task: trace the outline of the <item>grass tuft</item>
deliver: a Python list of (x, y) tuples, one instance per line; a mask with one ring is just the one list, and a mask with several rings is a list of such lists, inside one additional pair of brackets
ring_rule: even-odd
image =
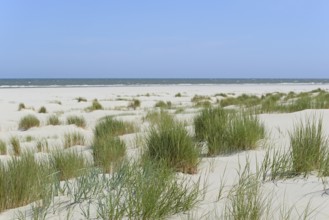
[(47, 194), (49, 190), (48, 187), (49, 180), (48, 176), (50, 172), (49, 166), (35, 162), (33, 155), (28, 154), (23, 156), (20, 158), (14, 158), (5, 165), (0, 162), (0, 212), (4, 210), (19, 207), (41, 199), (45, 198), (45, 194)]
[(106, 116), (100, 120), (95, 128), (95, 130), (94, 132), (96, 136), (110, 135), (115, 136), (122, 135), (135, 132), (136, 129), (133, 123), (129, 122), (125, 122), (120, 120), (115, 119), (111, 116)]
[(128, 107), (129, 108), (131, 108), (135, 110), (139, 107), (141, 106), (141, 101), (138, 99), (133, 99), (133, 100), (129, 102)]
[(303, 173), (307, 174), (309, 172), (320, 168), (323, 161), (324, 157), (327, 153), (326, 152), (327, 144), (327, 140), (324, 136), (322, 128), (322, 120), (321, 118), (317, 120), (313, 118), (314, 119), (307, 118), (304, 123), (302, 120), (298, 125), (296, 125), (293, 131), (290, 135), (291, 149), (291, 155), (293, 168), (294, 172), (299, 173)]
[(7, 152), (7, 147), (5, 142), (1, 140), (0, 141), (0, 155), (5, 155)]
[(19, 129), (23, 130), (27, 130), (32, 127), (38, 127), (40, 125), (40, 121), (39, 120), (36, 116), (32, 115), (28, 115), (24, 116), (24, 117), (20, 119), (19, 125)]
[(21, 153), (21, 147), (20, 142), (18, 138), (18, 137), (17, 137), (14, 136), (10, 138), (10, 144), (12, 145), (13, 151), (15, 156), (19, 156)]
[(47, 121), (47, 125), (55, 125), (53, 126), (57, 125), (60, 125), (61, 123), (57, 115), (52, 115), (48, 117)]
[(144, 156), (148, 159), (159, 161), (163, 161), (167, 165), (175, 169), (175, 170), (187, 173), (197, 173), (197, 168), (199, 152), (192, 140), (190, 136), (182, 123), (175, 122), (173, 118), (165, 114), (165, 117), (161, 117), (159, 123), (155, 125), (151, 128), (148, 136), (146, 142), (147, 149), (145, 151)]
[(257, 141), (265, 136), (265, 130), (263, 125), (256, 116), (246, 112), (229, 112), (219, 107), (214, 108), (205, 108), (194, 120), (195, 136), (198, 141), (206, 141), (208, 146), (208, 155), (214, 155), (232, 153), (237, 151), (255, 149)]
[(102, 110), (103, 108), (103, 107), (100, 102), (96, 99), (95, 98), (92, 102), (92, 105), (85, 110), (89, 111)]
[(87, 99), (83, 97), (78, 97), (75, 99), (79, 102), (87, 102)]
[(26, 107), (24, 103), (19, 103), (18, 107), (18, 111), (21, 111), (22, 109), (26, 109)]
[(68, 152), (58, 151), (53, 154), (50, 159), (51, 164), (54, 168), (55, 170), (59, 172), (59, 179), (62, 180), (66, 180), (80, 176), (84, 173), (85, 170), (88, 166), (88, 164), (85, 157), (81, 154), (79, 154), (75, 152)]
[(47, 113), (47, 111), (45, 107), (43, 106), (41, 107), (40, 108), (38, 112), (39, 113)]
[(85, 145), (86, 141), (84, 135), (82, 133), (78, 132), (70, 132), (72, 133), (68, 133), (64, 134), (64, 148), (68, 148), (77, 145)]
[(79, 116), (68, 116), (67, 119), (67, 123), (68, 125), (73, 124), (77, 126), (78, 127), (85, 128), (86, 126), (86, 122), (84, 118), (85, 117)]
[(156, 102), (155, 106), (154, 107), (165, 109), (165, 108), (170, 109), (172, 107), (172, 103), (169, 101), (165, 102), (161, 100), (161, 101)]

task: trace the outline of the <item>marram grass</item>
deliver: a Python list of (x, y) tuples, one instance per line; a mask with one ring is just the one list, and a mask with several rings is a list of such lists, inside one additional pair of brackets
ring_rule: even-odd
[(36, 116), (32, 115), (27, 115), (23, 117), (22, 117), (19, 122), (19, 129), (24, 130), (28, 130), (30, 128), (34, 127), (38, 127), (40, 125), (40, 121), (39, 120)]

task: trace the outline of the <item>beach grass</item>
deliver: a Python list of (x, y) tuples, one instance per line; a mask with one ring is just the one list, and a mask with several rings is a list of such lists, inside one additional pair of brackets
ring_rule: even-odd
[(172, 103), (169, 101), (165, 102), (161, 100), (159, 101), (157, 101), (154, 106), (154, 107), (164, 109), (170, 109), (172, 107)]
[(41, 109), (38, 110), (38, 113), (47, 113), (47, 109), (43, 106), (39, 108)]
[(69, 132), (64, 134), (64, 138), (63, 143), (64, 148), (68, 148), (77, 145), (84, 145), (86, 144), (86, 140), (84, 135), (80, 132), (76, 131), (72, 132)]
[(84, 117), (83, 116), (79, 116), (71, 115), (72, 116), (68, 116), (66, 120), (66, 123), (69, 125), (73, 124), (77, 126), (78, 127), (85, 128), (86, 126), (86, 121)]
[(37, 127), (41, 124), (40, 123), (39, 119), (35, 116), (30, 114), (31, 115), (27, 115), (21, 118), (19, 122), (19, 129), (24, 130), (28, 130), (28, 129), (33, 127)]
[(4, 155), (7, 154), (7, 148), (6, 143), (2, 140), (0, 140), (0, 155)]
[(291, 154), (293, 169), (296, 173), (304, 173), (306, 174), (313, 170), (317, 170), (320, 168), (324, 158), (327, 154), (327, 150), (326, 150), (328, 142), (323, 132), (323, 118), (307, 118), (303, 121), (301, 121), (296, 125), (295, 125), (294, 129), (290, 134)]
[(25, 104), (23, 103), (19, 103), (18, 107), (18, 111), (20, 111), (26, 108)]
[(102, 110), (103, 108), (103, 107), (100, 102), (96, 99), (95, 98), (92, 102), (91, 106), (87, 107), (86, 110), (89, 111)]
[(97, 212), (100, 217), (106, 219), (111, 216), (115, 219), (121, 219), (125, 218), (130, 219), (163, 219), (177, 213), (187, 211), (196, 205), (200, 198), (199, 182), (194, 183), (192, 184), (189, 179), (177, 180), (172, 170), (165, 165), (148, 161), (143, 162), (145, 163), (124, 163), (112, 177), (109, 184), (115, 186), (115, 190), (111, 190), (108, 196), (98, 204)]
[(79, 102), (87, 102), (87, 99), (83, 97), (78, 97), (74, 99), (78, 100), (76, 101)]
[(141, 106), (141, 101), (138, 99), (133, 99), (133, 100), (129, 102), (128, 107), (129, 108), (131, 108), (135, 110)]
[(48, 189), (49, 179), (47, 178), (50, 173), (50, 169), (47, 165), (38, 163), (35, 161), (33, 155), (29, 154), (25, 154), (20, 158), (14, 158), (5, 165), (0, 162), (0, 211), (14, 208), (29, 204), (30, 203), (37, 200), (43, 199)]
[(95, 136), (99, 136), (108, 135), (117, 136), (126, 134), (133, 133), (136, 131), (136, 128), (134, 124), (133, 123), (119, 120), (116, 119), (111, 116), (105, 116), (99, 120), (94, 130)]
[(196, 116), (194, 120), (195, 136), (199, 142), (206, 141), (208, 148), (208, 155), (211, 156), (221, 154), (233, 153), (238, 151), (255, 149), (257, 146), (257, 141), (265, 137), (265, 131), (264, 126), (254, 114), (245, 111), (239, 112), (235, 112), (233, 111), (229, 112), (220, 107), (216, 107), (214, 108), (206, 108), (202, 110), (200, 114)]
[(163, 115), (160, 120), (156, 125), (152, 126), (146, 139), (146, 149), (144, 153), (144, 157), (151, 160), (159, 161), (163, 161), (164, 163), (178, 171), (186, 173), (196, 173), (197, 170), (199, 151), (185, 128), (183, 123), (177, 122), (171, 117), (167, 115)]
[(21, 153), (21, 146), (19, 138), (16, 136), (12, 136), (9, 141), (10, 141), (11, 147), (12, 145), (13, 152), (15, 156), (19, 156)]
[(55, 126), (56, 125), (60, 125), (61, 123), (58, 116), (56, 115), (50, 115), (47, 119), (47, 125), (51, 125)]
[(61, 180), (66, 180), (77, 177), (83, 175), (83, 174), (88, 166), (89, 166), (87, 162), (85, 157), (83, 155), (76, 152), (69, 152), (57, 151), (51, 155), (50, 158), (50, 163), (58, 173), (60, 181)]

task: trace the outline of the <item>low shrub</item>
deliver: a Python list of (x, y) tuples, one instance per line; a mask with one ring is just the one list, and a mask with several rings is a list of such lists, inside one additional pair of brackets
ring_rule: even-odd
[(38, 127), (40, 125), (40, 121), (39, 120), (36, 116), (32, 115), (28, 115), (24, 116), (24, 117), (20, 119), (19, 125), (19, 129), (23, 130), (27, 130), (32, 127)]

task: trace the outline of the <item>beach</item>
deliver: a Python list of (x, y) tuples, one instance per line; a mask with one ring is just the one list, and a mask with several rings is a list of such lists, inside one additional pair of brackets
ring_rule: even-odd
[[(161, 108), (154, 106), (161, 101), (168, 105), (163, 109), (175, 117), (175, 120), (183, 122), (190, 135), (194, 135), (193, 119), (202, 111), (203, 102), (197, 103), (192, 101), (193, 97), (204, 97), (213, 106), (217, 106), (226, 96), (235, 97), (245, 94), (260, 97), (270, 93), (297, 93), (308, 92), (320, 89), (325, 92), (329, 92), (329, 84), (293, 84), (277, 84), (224, 84), (168, 85), (131, 85), (70, 87), (0, 88), (0, 139), (7, 145), (7, 151), (4, 155), (0, 155), (0, 162), (6, 163), (16, 156), (11, 141), (12, 137), (16, 137), (20, 143), (21, 153), (32, 152), (38, 161), (47, 160), (47, 155), (56, 150), (81, 152), (89, 162), (93, 164), (93, 146), (94, 130), (98, 121), (106, 116), (112, 116), (116, 119), (131, 123), (136, 127), (134, 132), (118, 136), (126, 145), (126, 157), (130, 160), (139, 159), (144, 137), (149, 132), (150, 122), (145, 119), (148, 113)], [(189, 174), (177, 172), (177, 177), (182, 179), (189, 178), (189, 183), (195, 183), (199, 181), (199, 187), (203, 192), (196, 205), (188, 211), (179, 212), (166, 217), (166, 219), (224, 219), (231, 190), (242, 177), (243, 170), (247, 167), (250, 177), (259, 171), (269, 149), (279, 151), (283, 154), (288, 154), (290, 147), (290, 135), (297, 123), (308, 118), (322, 118), (322, 130), (325, 137), (329, 136), (329, 109), (322, 109), (304, 109), (300, 111), (282, 112), (261, 112), (256, 114), (265, 129), (266, 136), (257, 142), (257, 148), (251, 150), (241, 151), (230, 154), (211, 156), (200, 156), (196, 174)], [(305, 176), (299, 175), (271, 180), (264, 177), (259, 180), (259, 201), (265, 204), (268, 219), (282, 219), (287, 216), (291, 219), (298, 219), (306, 216), (306, 219), (329, 219), (329, 211), (327, 207), (329, 203), (327, 177), (321, 177), (314, 171)], [(78, 201), (75, 205), (69, 205), (72, 198), (66, 195), (58, 195), (53, 198), (53, 208), (49, 208), (45, 219), (85, 219), (84, 215), (79, 204), (84, 204), (88, 201)], [(15, 219), (19, 216), (23, 216), (27, 219), (31, 219), (33, 215), (32, 209), (34, 202), (20, 207), (4, 210), (0, 214), (0, 219)], [(74, 131), (84, 136), (83, 144), (75, 144), (66, 148), (63, 143), (65, 135)], [(25, 116), (30, 114), (36, 116), (40, 122), (39, 126), (23, 129), (19, 128), (20, 120)], [(66, 119), (71, 116), (77, 116), (85, 118), (85, 125), (80, 127), (74, 124), (68, 124)], [(48, 123), (48, 118), (55, 114), (59, 120), (58, 125), (52, 125)], [(90, 210), (90, 218), (97, 218), (96, 204), (92, 204)], [(102, 109), (90, 109), (95, 99), (102, 105)], [(36, 144), (41, 141), (47, 142), (46, 146), (39, 149)], [(133, 100), (138, 100), (140, 105), (132, 106)], [(226, 109), (238, 109), (233, 105), (227, 105)], [(45, 113), (40, 112), (41, 107), (45, 107)], [(19, 110), (21, 102), (25, 106)], [(83, 101), (78, 101), (80, 97)]]

